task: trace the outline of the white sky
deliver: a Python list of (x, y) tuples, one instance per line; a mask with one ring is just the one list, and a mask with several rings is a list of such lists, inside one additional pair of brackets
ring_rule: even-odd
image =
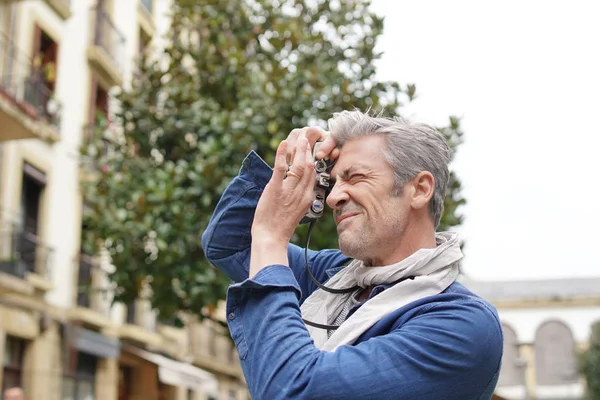
[(530, 0), (477, 1), (373, 0), (372, 10), (386, 16), (384, 34), (377, 46), (384, 54), (378, 68), (378, 78), (416, 84), (419, 98), (404, 111), (409, 118), (435, 124), (443, 124), (451, 114), (462, 116), (466, 142), (457, 151), (454, 168), (462, 181), (468, 204), (461, 209), (466, 221), (459, 230), (466, 242), (463, 267), (466, 274), (476, 279), (514, 279), (600, 276), (600, 245), (594, 244), (595, 231), (600, 225), (600, 52), (600, 2), (593, 0), (552, 1)]

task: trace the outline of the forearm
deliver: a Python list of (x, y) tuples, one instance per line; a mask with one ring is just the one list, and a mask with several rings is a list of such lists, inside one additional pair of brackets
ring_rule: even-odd
[(252, 152), (245, 159), (239, 175), (234, 178), (221, 197), (205, 231), (202, 235), (202, 242), (204, 253), (210, 262), (235, 281), (242, 281), (248, 277), (248, 273), (251, 242), (251, 229), (255, 209), (264, 187), (270, 178), (272, 172), (268, 166), (256, 153)]
[[(271, 169), (256, 153), (252, 152), (245, 159), (239, 174), (230, 184), (224, 192), (202, 237), (203, 250), (208, 260), (216, 267), (236, 282), (244, 281), (249, 275), (251, 246), (252, 242), (251, 230), (256, 206), (264, 188), (271, 177)], [(315, 289), (315, 285), (306, 274), (304, 249), (294, 245), (286, 245), (287, 257), (285, 262), (281, 256), (276, 262), (254, 259), (255, 265), (285, 264), (289, 266), (299, 282), (303, 298), (307, 297)], [(317, 251), (309, 251), (309, 264), (312, 272), (321, 283), (328, 279), (326, 269), (340, 266), (349, 260), (336, 250)]]

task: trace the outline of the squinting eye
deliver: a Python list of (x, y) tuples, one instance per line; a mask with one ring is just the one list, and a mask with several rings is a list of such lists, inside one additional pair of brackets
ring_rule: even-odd
[(354, 181), (362, 179), (365, 176), (361, 174), (355, 174), (351, 176), (348, 179), (349, 182), (354, 182)]

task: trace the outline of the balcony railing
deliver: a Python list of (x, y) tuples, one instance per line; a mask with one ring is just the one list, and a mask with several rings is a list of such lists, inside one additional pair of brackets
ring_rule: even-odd
[(141, 1), (143, 5), (148, 11), (150, 13), (152, 13), (153, 0), (141, 0)]
[(45, 78), (44, 69), (50, 67), (50, 63), (36, 68), (32, 59), (18, 48), (10, 38), (3, 33), (0, 33), (0, 96), (7, 98), (31, 118), (45, 121), (58, 129), (60, 122), (61, 104), (55, 97), (53, 92), (50, 88), (50, 82)]
[(119, 71), (122, 71), (124, 65), (125, 49), (125, 36), (118, 29), (107, 12), (101, 8), (95, 8), (92, 9), (93, 21), (95, 21), (94, 29), (93, 42), (94, 45), (102, 48), (112, 60)]
[(21, 278), (25, 278), (28, 273), (35, 273), (45, 278), (50, 278), (53, 249), (45, 244), (34, 234), (25, 230), (19, 229), (9, 229), (0, 232), (0, 272), (6, 273)]

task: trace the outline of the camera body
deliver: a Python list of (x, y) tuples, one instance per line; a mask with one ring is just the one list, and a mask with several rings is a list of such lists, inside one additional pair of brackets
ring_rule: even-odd
[(328, 158), (325, 158), (321, 160), (316, 160), (316, 153), (322, 142), (319, 141), (315, 143), (313, 150), (313, 157), (316, 174), (316, 178), (314, 190), (314, 196), (313, 201), (306, 214), (300, 222), (300, 224), (305, 224), (322, 217), (325, 207), (325, 200), (332, 188), (331, 175), (331, 171), (335, 163)]

